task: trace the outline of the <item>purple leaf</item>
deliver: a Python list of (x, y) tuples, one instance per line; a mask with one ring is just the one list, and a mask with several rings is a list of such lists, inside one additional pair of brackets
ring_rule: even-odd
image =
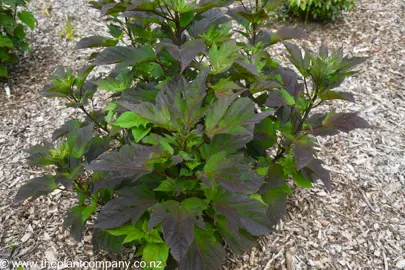
[(225, 216), (228, 222), (229, 228), (235, 234), (239, 229), (241, 227), (248, 231), (251, 235), (258, 236), (268, 233), (270, 231), (271, 225), (266, 215), (266, 205), (255, 199), (252, 199), (245, 195), (222, 190), (215, 196), (212, 202), (213, 206), (219, 214)]
[(200, 199), (193, 197), (184, 200), (180, 203), (176, 201), (170, 200), (163, 203), (155, 204), (152, 208), (152, 213), (149, 222), (149, 228), (150, 230), (162, 222), (162, 227), (164, 239), (167, 244), (174, 259), (178, 261), (182, 260), (185, 256), (194, 238), (194, 224), (201, 228), (205, 228), (204, 222), (200, 219), (205, 203)]
[(314, 144), (312, 142), (305, 140), (299, 140), (294, 143), (293, 151), (295, 156), (296, 166), (296, 170), (301, 170), (301, 169), (309, 164), (313, 158), (313, 148)]
[(319, 160), (314, 158), (306, 167), (302, 169), (302, 172), (305, 177), (313, 182), (318, 179), (319, 179), (323, 182), (325, 186), (328, 191), (331, 191), (331, 182), (330, 175), (329, 171), (322, 167), (322, 162)]
[(156, 203), (153, 192), (150, 191), (147, 187), (141, 186), (135, 187), (128, 187), (118, 190), (116, 193), (119, 197), (112, 200), (103, 206), (97, 218), (96, 224), (96, 228), (107, 229), (119, 227), (128, 221), (131, 220), (134, 225), (141, 217), (147, 209), (151, 206)]

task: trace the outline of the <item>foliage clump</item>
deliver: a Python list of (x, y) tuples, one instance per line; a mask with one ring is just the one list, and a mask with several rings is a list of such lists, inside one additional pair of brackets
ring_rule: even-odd
[(29, 45), (26, 41), (26, 34), (24, 25), (28, 26), (32, 31), (35, 28), (36, 21), (32, 13), (26, 9), (27, 3), (30, 1), (24, 0), (0, 0), (0, 79), (8, 77), (7, 64), (16, 64), (18, 58), (16, 53), (19, 52), (29, 50)]
[[(338, 99), (354, 102), (352, 94), (337, 89), (344, 79), (354, 73), (353, 68), (365, 59), (344, 57), (341, 49), (330, 53), (324, 46), (316, 53), (301, 48), (285, 40), (306, 37), (306, 33), (300, 28), (284, 28), (271, 32), (265, 28), (268, 16), (277, 6), (273, 1), (258, 1), (251, 5), (236, 5), (224, 0), (192, 2), (170, 0), (108, 1), (92, 3), (108, 20), (111, 37), (94, 36), (81, 39), (76, 49), (101, 48), (90, 55), (89, 64), (77, 72), (60, 66), (43, 92), (45, 96), (66, 99), (66, 105), (82, 111), (85, 120), (71, 119), (53, 133), (53, 142), (35, 146), (30, 151), (30, 164), (55, 167), (55, 173), (32, 179), (20, 189), (16, 197), (17, 202), (30, 197), (36, 198), (59, 188), (77, 192), (79, 204), (72, 208), (64, 221), (64, 226), (76, 240), (81, 240), (87, 220), (95, 218), (93, 242), (95, 248), (119, 253), (123, 244), (137, 246), (136, 254), (146, 262), (162, 261), (162, 267), (178, 265), (180, 269), (219, 269), (225, 255), (224, 242), (236, 255), (251, 247), (257, 237), (269, 233), (285, 213), (287, 197), (294, 186), (309, 188), (319, 179), (331, 190), (330, 175), (316, 156), (314, 138), (369, 127), (366, 121), (353, 112), (312, 113), (313, 109), (331, 100)], [(274, 61), (266, 49), (278, 42), (284, 43), (289, 59), (299, 73)], [(93, 107), (96, 91), (109, 94), (108, 103), (102, 110)], [(114, 65), (113, 72), (103, 77), (88, 76), (96, 66)]]
[(289, 11), (294, 15), (301, 18), (322, 21), (333, 21), (339, 17), (343, 11), (351, 11), (355, 6), (355, 0), (287, 0), (286, 4)]

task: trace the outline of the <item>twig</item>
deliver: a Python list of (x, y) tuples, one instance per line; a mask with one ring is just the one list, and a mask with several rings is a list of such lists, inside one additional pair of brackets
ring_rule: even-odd
[(278, 252), (280, 253), (276, 253), (278, 254), (272, 256), (272, 257), (267, 263), (264, 269), (265, 270), (269, 270), (271, 266), (271, 265), (275, 259), (279, 257), (283, 252), (283, 249)]
[(377, 212), (371, 204), (368, 199), (365, 193), (362, 189), (358, 188), (364, 199), (366, 203), (373, 212), (375, 213)]

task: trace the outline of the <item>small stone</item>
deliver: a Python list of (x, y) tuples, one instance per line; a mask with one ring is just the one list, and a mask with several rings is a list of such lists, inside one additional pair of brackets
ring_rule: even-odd
[(24, 243), (31, 238), (31, 233), (27, 233), (21, 238), (21, 242)]
[(405, 268), (405, 259), (403, 259), (399, 260), (396, 264), (396, 267), (399, 268)]

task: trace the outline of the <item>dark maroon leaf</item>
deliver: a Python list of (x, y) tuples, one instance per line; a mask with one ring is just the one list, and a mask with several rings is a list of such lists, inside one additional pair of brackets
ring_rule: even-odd
[(252, 140), (253, 136), (247, 133), (241, 135), (219, 134), (214, 136), (214, 137), (209, 144), (210, 145), (206, 145), (199, 151), (204, 152), (204, 156), (209, 157), (213, 155), (222, 151), (226, 151), (229, 154), (233, 153), (245, 146), (248, 142)]
[(297, 141), (296, 141), (293, 147), (293, 152), (295, 156), (296, 166), (296, 170), (301, 170), (301, 169), (309, 164), (313, 158), (313, 148), (314, 144), (311, 142), (307, 140), (299, 140)]
[(281, 75), (282, 79), (283, 79), (284, 87), (293, 97), (297, 97), (299, 93), (303, 92), (304, 90), (304, 84), (298, 83), (298, 77), (296, 73), (293, 70), (285, 68), (279, 67), (275, 72)]
[(286, 207), (287, 195), (284, 189), (286, 182), (287, 177), (284, 175), (283, 168), (280, 164), (276, 163), (269, 168), (268, 173), (265, 179), (265, 182), (260, 189), (259, 193), (263, 195), (264, 200), (268, 205), (266, 215), (269, 221), (272, 226), (276, 225), (279, 221), (286, 213)]
[(115, 236), (110, 234), (106, 231), (101, 231), (97, 229), (93, 231), (92, 239), (93, 249), (96, 250), (103, 249), (109, 252), (116, 253), (114, 254), (118, 254), (120, 253), (123, 242), (126, 236), (124, 235), (119, 236)]
[(70, 209), (70, 210), (64, 220), (63, 225), (63, 230), (69, 229), (70, 233), (70, 234), (75, 240), (80, 241), (81, 241), (86, 221), (88, 218), (96, 208), (96, 206), (90, 205), (88, 206), (76, 206)]
[(151, 61), (155, 59), (154, 51), (146, 47), (139, 48), (135, 48), (122, 46), (115, 46), (113, 47), (107, 47), (96, 56), (92, 63), (94, 65), (107, 65), (119, 63), (124, 62), (131, 64), (146, 61)]
[(333, 112), (328, 114), (325, 118), (322, 123), (324, 127), (336, 128), (337, 129), (343, 132), (348, 132), (357, 128), (371, 128), (367, 121), (362, 118), (355, 113), (333, 113)]
[(260, 77), (260, 75), (258, 71), (256, 66), (254, 64), (246, 63), (240, 60), (238, 60), (234, 62), (235, 67), (238, 69), (241, 74), (246, 74), (251, 76)]
[(345, 63), (345, 70), (349, 70), (356, 66), (361, 64), (366, 61), (369, 57), (356, 57), (350, 58), (347, 57), (343, 58), (343, 63)]
[(216, 221), (216, 225), (219, 232), (227, 244), (235, 254), (240, 255), (244, 253), (246, 249), (252, 248), (255, 242), (256, 238), (250, 235), (244, 230), (240, 229), (235, 233), (230, 230), (228, 223), (225, 217), (218, 215)]
[(258, 174), (250, 166), (243, 163), (235, 158), (226, 158), (227, 153), (223, 151), (213, 155), (208, 159), (204, 169), (204, 174), (200, 178), (206, 186), (213, 186), (214, 183), (218, 183), (226, 189), (231, 191), (249, 194), (255, 193), (259, 189), (263, 182), (263, 177)]
[(149, 146), (133, 145), (125, 145), (118, 151), (116, 151), (105, 153), (99, 156), (99, 159), (92, 162), (86, 166), (87, 169), (97, 171), (105, 171), (114, 172), (113, 177), (112, 178), (132, 176), (140, 177), (141, 176), (152, 171), (152, 169), (144, 165), (145, 162), (151, 159), (151, 154), (160, 152), (159, 148)]
[(117, 40), (111, 38), (99, 36), (92, 36), (81, 39), (77, 44), (76, 43), (75, 50), (88, 48), (101, 47), (107, 47), (114, 46), (117, 44)]
[(331, 191), (331, 182), (330, 175), (329, 171), (322, 167), (322, 162), (319, 160), (314, 158), (306, 167), (302, 169), (302, 172), (305, 177), (313, 182), (318, 179), (322, 180), (325, 186), (328, 191)]
[(18, 191), (16, 196), (15, 197), (14, 201), (17, 202), (24, 200), (31, 197), (33, 200), (43, 195), (47, 195), (59, 187), (58, 186), (55, 182), (54, 176), (46, 175), (44, 176), (38, 177), (28, 180)]
[(173, 57), (175, 59), (180, 62), (181, 66), (180, 74), (181, 73), (182, 73), (187, 66), (192, 62), (199, 53), (204, 53), (206, 52), (206, 48), (204, 40), (200, 39), (195, 39), (188, 41), (179, 48), (179, 47), (173, 44), (162, 44), (161, 46), (166, 48), (168, 51)]
[(265, 104), (269, 107), (273, 108), (277, 108), (281, 107), (285, 105), (285, 102), (282, 96), (279, 91), (275, 90), (273, 90), (268, 93), (268, 97)]
[(338, 134), (338, 131), (349, 132), (357, 128), (371, 128), (370, 124), (365, 120), (359, 116), (355, 113), (336, 113), (332, 112), (326, 115), (324, 114), (315, 114), (309, 118), (309, 122), (311, 125), (309, 132), (314, 135), (334, 135)]
[(266, 215), (266, 206), (262, 203), (245, 195), (221, 190), (214, 198), (212, 202), (213, 206), (218, 213), (226, 217), (228, 221), (229, 228), (235, 235), (241, 227), (247, 230), (251, 235), (258, 236), (268, 233), (270, 231), (271, 225)]
[(108, 3), (110, 4), (103, 5), (102, 10), (101, 8), (100, 16), (105, 16), (107, 14), (108, 10), (112, 9), (113, 8), (118, 4), (116, 3)]
[(278, 224), (278, 223), (286, 213), (287, 194), (284, 189), (283, 187), (276, 187), (278, 188), (273, 188), (268, 190), (265, 194), (264, 197), (264, 201), (268, 203), (268, 208), (266, 212), (266, 214), (268, 218), (271, 225), (274, 226)]
[(287, 56), (290, 61), (298, 70), (302, 75), (306, 76), (308, 75), (308, 71), (307, 71), (310, 64), (310, 57), (309, 50), (305, 50), (305, 56), (303, 57), (301, 49), (296, 45), (285, 41), (283, 43), (285, 46), (289, 54)]
[(126, 187), (115, 192), (119, 197), (112, 200), (103, 206), (97, 218), (96, 224), (96, 228), (106, 229), (119, 227), (128, 221), (131, 220), (134, 225), (141, 217), (147, 209), (151, 206), (156, 203), (153, 192), (150, 191), (147, 187), (141, 186), (137, 186), (133, 187)]
[(348, 101), (354, 103), (355, 101), (353, 94), (352, 94), (348, 92), (328, 91), (328, 92), (319, 94), (319, 97), (323, 100), (328, 100), (339, 99)]
[(274, 44), (280, 41), (285, 40), (294, 39), (307, 38), (308, 36), (304, 29), (303, 29), (299, 27), (294, 28), (288, 27), (280, 27), (270, 38), (270, 44)]
[(188, 30), (193, 37), (197, 37), (201, 34), (205, 32), (213, 23), (217, 24), (222, 24), (230, 20), (225, 16), (226, 12), (225, 11), (218, 8), (213, 8), (201, 14), (201, 19), (197, 21), (194, 22), (188, 29)]
[(275, 188), (282, 187), (286, 182), (287, 177), (284, 175), (283, 168), (280, 164), (276, 163), (269, 168), (268, 173), (265, 179), (264, 183), (261, 187), (259, 192), (260, 194), (264, 194), (267, 190)]
[(226, 254), (225, 250), (223, 248), (221, 243), (216, 240), (212, 231), (208, 230), (203, 230), (196, 227), (194, 235), (194, 240), (190, 246), (185, 257), (181, 261), (179, 264), (179, 270), (187, 270), (191, 269), (196, 270), (212, 270), (219, 269), (224, 258)]
[(102, 137), (93, 137), (90, 143), (89, 148), (85, 154), (86, 155), (84, 155), (88, 163), (92, 162), (95, 159), (101, 154), (108, 150), (110, 141), (110, 138), (108, 137), (100, 138)]
[(182, 203), (172, 200), (156, 204), (152, 208), (152, 213), (149, 222), (149, 230), (161, 223), (165, 242), (168, 244), (171, 253), (174, 259), (181, 261), (185, 256), (194, 238), (194, 224), (201, 228), (205, 228), (205, 225), (201, 218), (204, 202), (200, 199), (193, 197), (184, 200)]

